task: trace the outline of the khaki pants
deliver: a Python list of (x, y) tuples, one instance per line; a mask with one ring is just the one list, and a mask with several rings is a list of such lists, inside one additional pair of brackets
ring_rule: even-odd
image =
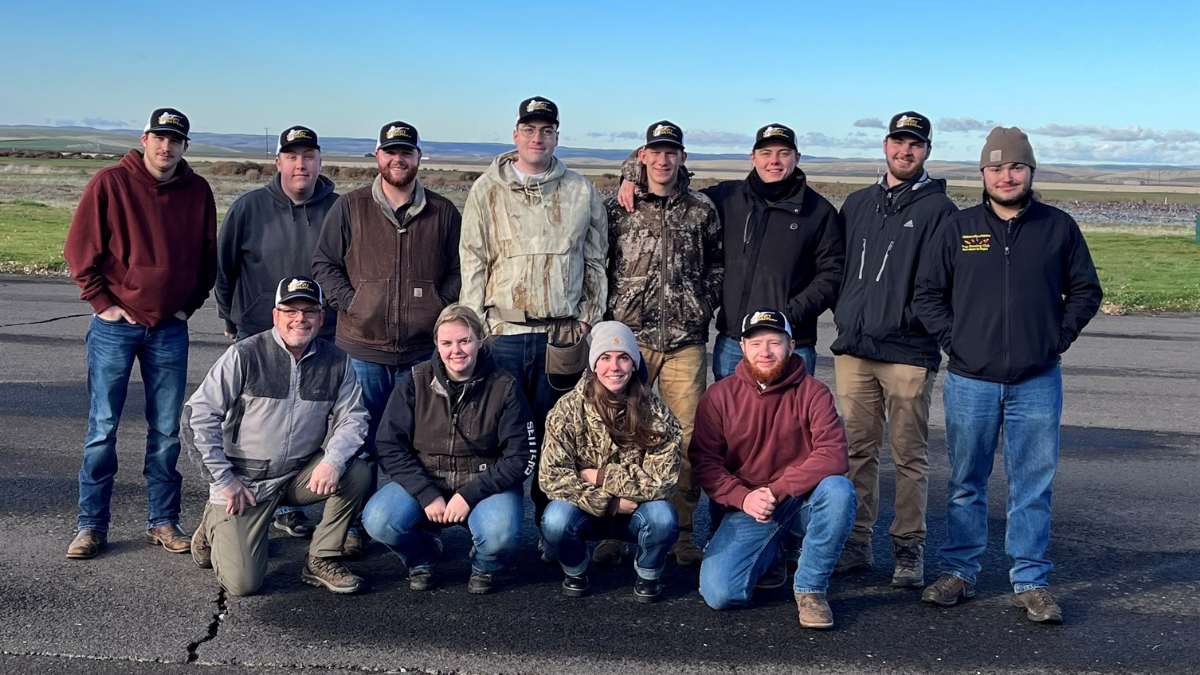
[(849, 477), (854, 484), (859, 499), (851, 540), (868, 543), (878, 514), (879, 487), (878, 483), (879, 455), (882, 444), (885, 420), (888, 425), (892, 458), (896, 468), (895, 515), (889, 531), (894, 541), (907, 544), (924, 542), (926, 534), (926, 519), (928, 472), (928, 417), (935, 372), (923, 367), (870, 360), (848, 355), (837, 355), (835, 359), (836, 392), (846, 430), (849, 449)]
[(682, 425), (683, 437), (683, 455), (677, 490), (671, 501), (676, 510), (680, 543), (691, 543), (693, 515), (700, 495), (699, 485), (695, 482), (687, 452), (693, 431), (696, 411), (706, 386), (706, 351), (704, 345), (691, 345), (669, 352), (660, 352), (644, 347), (639, 348), (646, 363), (648, 378), (647, 384), (652, 385), (657, 381), (660, 397)]
[(352, 459), (343, 473), (334, 494), (327, 496), (318, 495), (306, 488), (312, 472), (324, 456), (318, 451), (298, 475), (269, 499), (247, 508), (238, 516), (227, 514), (221, 504), (206, 503), (202, 523), (212, 548), (212, 564), (219, 582), (230, 594), (238, 596), (253, 594), (261, 587), (267, 570), (269, 528), (275, 508), (280, 505), (303, 506), (324, 501), (324, 513), (314, 531), (308, 554), (312, 556), (324, 558), (340, 556), (348, 528), (354, 515), (360, 512), (368, 495), (371, 482), (370, 467), (364, 462)]

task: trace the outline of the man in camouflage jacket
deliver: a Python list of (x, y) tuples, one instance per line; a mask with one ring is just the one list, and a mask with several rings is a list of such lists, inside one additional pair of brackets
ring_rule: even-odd
[[(608, 318), (621, 321), (633, 329), (647, 369), (649, 386), (657, 381), (660, 395), (682, 426), (684, 448), (690, 442), (696, 409), (706, 386), (705, 351), (712, 314), (720, 301), (724, 274), (720, 224), (715, 207), (709, 198), (689, 188), (688, 172), (680, 170), (686, 158), (681, 128), (665, 120), (651, 124), (646, 133), (646, 143), (638, 152), (638, 162), (644, 166), (645, 182), (636, 186), (634, 212), (628, 212), (613, 198), (606, 202), (609, 224)], [(680, 472), (679, 488), (673, 500), (679, 518), (680, 536), (672, 552), (679, 564), (695, 564), (703, 556), (692, 540), (692, 518), (700, 494), (685, 456)]]

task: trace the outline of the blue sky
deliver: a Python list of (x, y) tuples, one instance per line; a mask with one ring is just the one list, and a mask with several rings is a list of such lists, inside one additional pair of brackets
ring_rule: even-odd
[(805, 155), (879, 157), (880, 124), (900, 110), (915, 109), (934, 119), (934, 159), (974, 159), (989, 128), (998, 123), (1026, 128), (1042, 161), (1200, 163), (1200, 2), (1052, 2), (1025, 3), (915, 2), (617, 2), (340, 2), (23, 2), (0, 0), (0, 124), (78, 124), (139, 128), (152, 108), (171, 104), (187, 113), (198, 131), (259, 133), (303, 122), (324, 135), (372, 137), (383, 123), (399, 117), (416, 125), (426, 140), (509, 142), (517, 103), (529, 94), (545, 95), (560, 104), (563, 145), (618, 148), (635, 146), (648, 123), (665, 117), (683, 126), (692, 151), (745, 152), (754, 129), (768, 122), (783, 122), (798, 130)]

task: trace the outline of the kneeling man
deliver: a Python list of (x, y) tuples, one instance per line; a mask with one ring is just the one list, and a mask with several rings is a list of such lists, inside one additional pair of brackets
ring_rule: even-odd
[(828, 581), (852, 527), (855, 515), (855, 490), (847, 477), (847, 441), (830, 389), (807, 373), (803, 360), (794, 350), (790, 323), (782, 312), (766, 308), (747, 314), (741, 324), (742, 359), (732, 376), (712, 384), (699, 405), (689, 453), (697, 481), (712, 501), (715, 532), (705, 548), (700, 573), (700, 593), (709, 607), (720, 609), (747, 604), (758, 580), (774, 563), (784, 536), (803, 537), (803, 546), (793, 583), (800, 625), (807, 628), (829, 628), (834, 620), (825, 596)]
[(316, 338), (324, 319), (323, 294), (317, 282), (304, 276), (281, 279), (276, 290), (272, 329), (233, 344), (213, 365), (203, 382), (182, 409), (183, 444), (202, 464), (204, 476), (210, 483), (210, 497), (192, 545), (193, 559), (199, 567), (214, 567), (219, 583), (232, 595), (249, 595), (259, 590), (266, 572), (269, 528), (277, 505), (301, 506), (325, 500), (324, 513), (314, 532), (301, 579), (336, 593), (355, 593), (364, 582), (338, 561), (352, 517), (362, 508), (372, 480), (367, 466), (353, 457), (361, 448), (367, 432), (367, 416), (348, 356), (329, 342)]

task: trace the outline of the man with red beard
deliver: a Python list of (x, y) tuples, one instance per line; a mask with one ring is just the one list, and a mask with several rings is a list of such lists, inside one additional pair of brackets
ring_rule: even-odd
[(849, 477), (855, 484), (859, 505), (854, 530), (838, 564), (837, 572), (868, 568), (872, 563), (871, 537), (878, 511), (879, 492), (878, 461), (886, 423), (896, 472), (895, 513), (892, 523), (893, 586), (919, 588), (923, 583), (928, 475), (928, 420), (932, 386), (941, 359), (937, 343), (917, 319), (912, 306), (917, 264), (933, 232), (956, 208), (946, 193), (946, 181), (931, 179), (923, 167), (933, 144), (929, 118), (910, 110), (892, 116), (883, 145), (888, 172), (876, 183), (848, 196), (841, 210), (845, 231), (847, 264), (834, 316), (839, 338), (834, 342), (836, 390), (849, 444)]
[(781, 541), (787, 536), (804, 538), (793, 585), (800, 626), (807, 628), (830, 628), (834, 622), (826, 597), (828, 582), (854, 521), (855, 497), (854, 487), (843, 474), (847, 467), (846, 438), (829, 388), (807, 373), (802, 357), (794, 353), (793, 330), (785, 313), (761, 308), (742, 319), (740, 346), (743, 356), (733, 375), (710, 386), (699, 405), (689, 453), (696, 480), (711, 498), (713, 524), (719, 524), (706, 546), (700, 572), (700, 592), (706, 603), (716, 610), (748, 604), (756, 585), (781, 554)]
[[(338, 312), (336, 345), (349, 353), (371, 422), (363, 453), (373, 458), (376, 429), (398, 374), (431, 357), (434, 346), (432, 328), (441, 310), (458, 299), (460, 285), (459, 260), (460, 212), (449, 200), (425, 188), (417, 178), (421, 155), (417, 128), (397, 120), (381, 127), (375, 154), (379, 173), (371, 185), (340, 196), (327, 216), (313, 258), (313, 275), (325, 290), (329, 305)], [(362, 538), (356, 529), (347, 540), (347, 555), (353, 554)]]

